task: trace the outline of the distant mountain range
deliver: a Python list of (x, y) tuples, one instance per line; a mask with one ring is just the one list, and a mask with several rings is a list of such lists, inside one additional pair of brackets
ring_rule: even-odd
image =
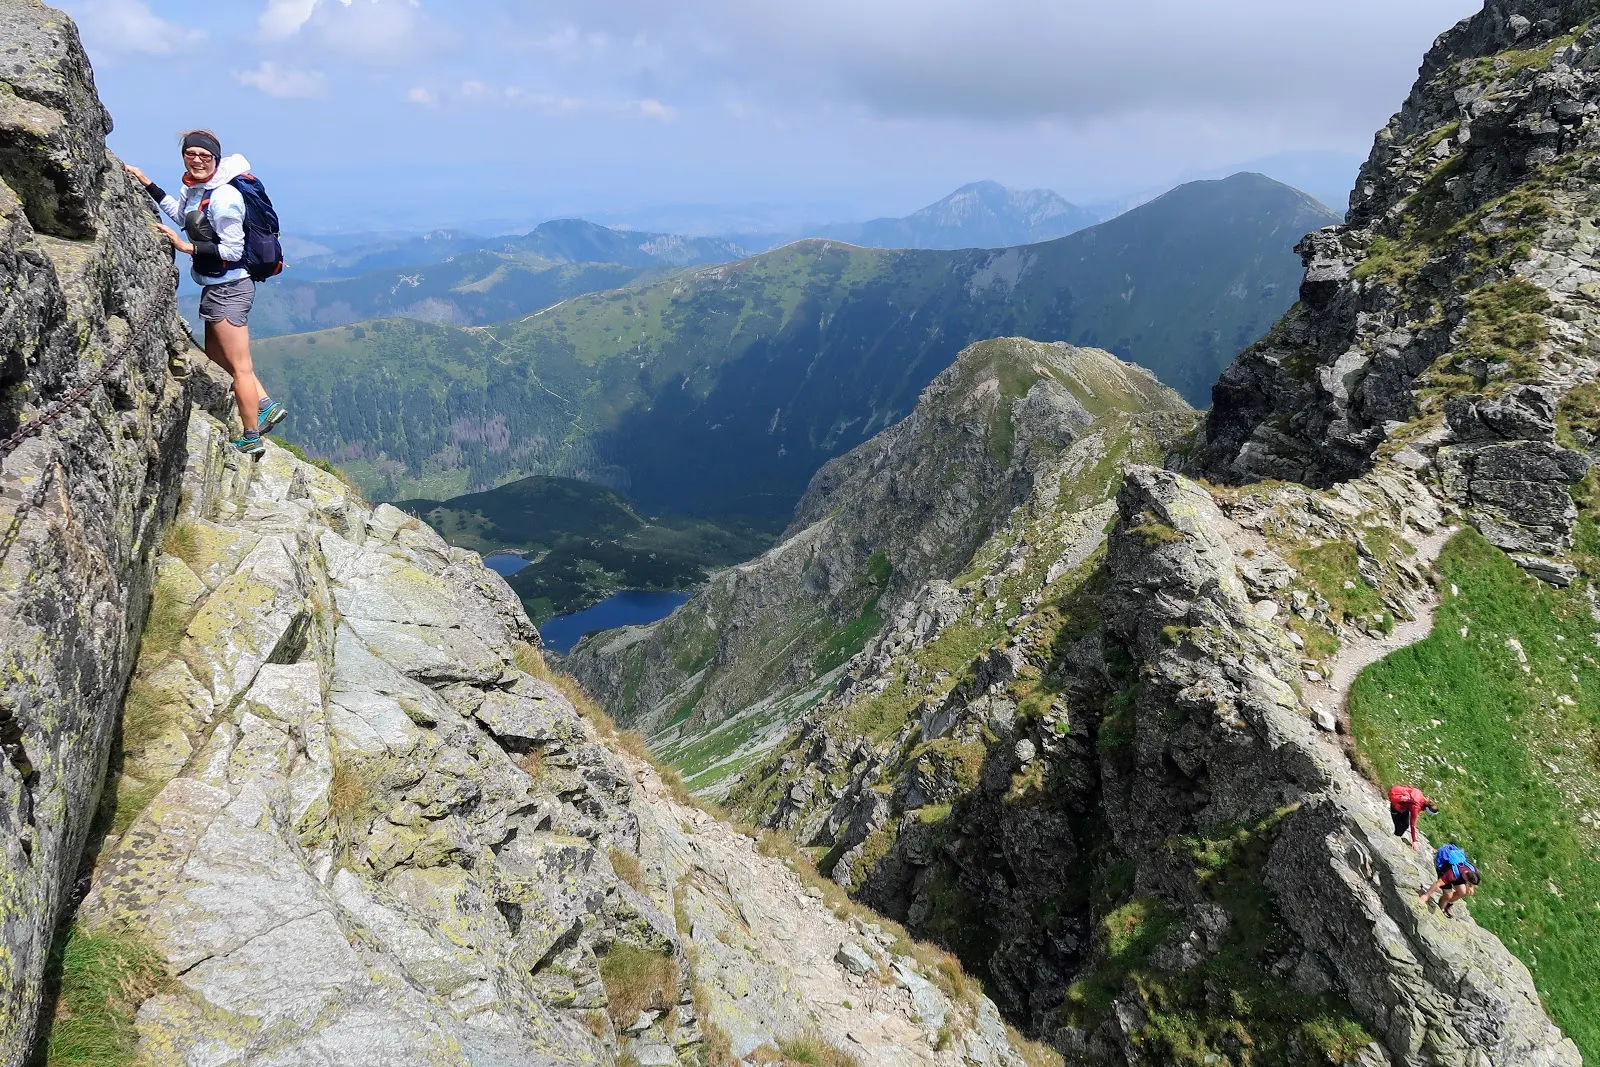
[(464, 253), (481, 251), (504, 255), (534, 257), (552, 264), (605, 263), (641, 268), (690, 266), (728, 261), (750, 254), (750, 250), (719, 237), (693, 237), (610, 228), (580, 219), (561, 219), (543, 223), (527, 234), (487, 237), (446, 230), (347, 249), (305, 259), (291, 266), (295, 276), (308, 279), (350, 277), (377, 270), (433, 264)]
[[(750, 252), (726, 240), (609, 229), (584, 220), (570, 219), (546, 222), (528, 234), (488, 238), (447, 230), (356, 245), (293, 262), (282, 276), (258, 288), (251, 323), (255, 337), (311, 331), (376, 318), (398, 317), (459, 325), (482, 325), (539, 310), (575, 295), (646, 283), (687, 267), (725, 262), (746, 256)], [(185, 310), (193, 322), (199, 293), (190, 292)]]
[(823, 226), (806, 232), (803, 236), (826, 237), (868, 247), (943, 249), (1000, 247), (1031, 244), (1066, 236), (1101, 221), (1105, 217), (1094, 210), (1073, 204), (1047, 189), (1012, 190), (990, 180), (967, 184), (939, 201), (902, 218), (879, 218), (864, 223)]
[(924, 387), (972, 341), (1005, 335), (1102, 347), (1150, 369), (1194, 402), (1203, 402), (1219, 370), (1293, 302), (1302, 269), (1291, 248), (1301, 235), (1333, 221), (1326, 209), (1302, 193), (1256, 174), (1181, 187), (1110, 222), (1050, 242), (992, 250), (876, 250), (817, 239), (630, 289), (589, 294), (495, 326), (472, 329), (393, 320), (259, 342), (257, 367), (295, 413), (291, 431), (300, 443), (343, 464), (374, 495), (446, 497), (534, 474), (580, 477), (617, 489), (647, 514), (787, 516), (816, 468), (905, 416)]

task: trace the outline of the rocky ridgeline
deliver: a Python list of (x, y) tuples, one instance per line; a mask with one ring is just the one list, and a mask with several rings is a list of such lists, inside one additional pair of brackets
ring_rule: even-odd
[(657, 750), (702, 742), (729, 718), (737, 721), (722, 731), (755, 738), (729, 749), (706, 773), (719, 780), (780, 736), (797, 711), (815, 702), (882, 621), (916, 596), (927, 581), (954, 578), (1015, 507), (1043, 492), (1073, 508), (1109, 503), (1121, 467), (1155, 460), (1192, 425), (1193, 414), (1180, 397), (1145, 372), (1101, 351), (1001, 338), (971, 346), (924, 391), (914, 412), (899, 424), (818, 470), (780, 544), (756, 560), (720, 573), (682, 609), (659, 624), (616, 631), (580, 644), (570, 660), (575, 674), (624, 722), (651, 735)]
[(1188, 469), (1224, 480), (1283, 478), (1325, 487), (1390, 459), (1436, 479), (1437, 490), (1466, 512), (1483, 534), (1537, 575), (1565, 583), (1574, 572), (1557, 558), (1569, 547), (1576, 515), (1569, 490), (1587, 471), (1599, 428), (1600, 327), (1596, 182), (1600, 174), (1600, 27), (1590, 27), (1600, 4), (1492, 0), (1482, 12), (1439, 37), (1405, 106), (1380, 133), (1358, 182), (1347, 223), (1312, 234), (1298, 246), (1307, 266), (1299, 304), (1266, 339), (1242, 355), (1214, 387), (1214, 408)]
[(1302, 302), (1223, 376), (1201, 434), (1168, 462), (1238, 488), (1151, 468), (1129, 470), (1111, 517), (1033, 498), (1012, 514), (954, 582), (929, 582), (902, 606), (789, 738), (731, 788), (734, 809), (823, 852), (821, 868), (859, 899), (958, 952), (1009, 1016), (1077, 1062), (1154, 1063), (1198, 1053), (1284, 1063), (1579, 1064), (1579, 1051), (1547, 1020), (1526, 968), (1471, 922), (1444, 923), (1414, 903), (1432, 870), (1389, 832), (1380, 793), (1350, 765), (1342, 700), (1358, 667), (1427, 632), (1434, 598), (1427, 568), (1453, 526), (1471, 524), (1533, 574), (1558, 586), (1573, 581), (1574, 488), (1590, 469), (1597, 431), (1591, 181), (1593, 4), (1495, 3), (1439, 40), (1406, 107), (1379, 137), (1346, 225), (1307, 237)]
[[(1390, 467), (1326, 492), (1283, 483), (1240, 490), (1210, 490), (1173, 472), (1134, 468), (1110, 511), (1062, 512), (1052, 501), (1027, 505), (982, 549), (961, 586), (936, 581), (894, 618), (787, 743), (732, 788), (733, 807), (824, 852), (821, 867), (857, 898), (958, 952), (1008, 1014), (1078, 1063), (1159, 1062), (1176, 1048), (1251, 1049), (1271, 1062), (1575, 1064), (1580, 1056), (1545, 1016), (1526, 968), (1471, 922), (1446, 923), (1415, 904), (1415, 890), (1432, 879), (1427, 860), (1391, 835), (1382, 796), (1351, 767), (1340, 737), (1343, 693), (1325, 691), (1346, 657), (1378, 644), (1397, 621), (1426, 619), (1433, 593), (1425, 568), (1453, 513), (1404, 467)], [(1301, 572), (1330, 546), (1350, 545), (1351, 577), (1373, 591), (1374, 613), (1351, 616), (1343, 582), (1327, 586)]]
[(189, 1064), (506, 1064), (698, 1063), (715, 1052), (737, 1058), (786, 1040), (821, 1039), (874, 1062), (1020, 1065), (993, 1005), (976, 994), (950, 996), (881, 929), (842, 920), (748, 838), (677, 802), (647, 766), (619, 755), (543, 674), (533, 628), (506, 584), (473, 553), (448, 547), (431, 529), (387, 505), (370, 508), (344, 483), (274, 447), (256, 464), (232, 454), (220, 424), (197, 412), (189, 420), (183, 510), (161, 556), (152, 616), (129, 699), (114, 789), (117, 818), (75, 922), (80, 931), (137, 938), (174, 978), (138, 1011), (140, 1053), (157, 1062)]
[(104, 149), (110, 120), (100, 103), (74, 27), (63, 15), (30, 2), (0, 1), (0, 377), (0, 440), (105, 371), (105, 377), (37, 434), (0, 459), (0, 1063), (20, 1062), (19, 1038), (31, 1030), (53, 928), (83, 849), (149, 596), (155, 548), (174, 507), (188, 397), (167, 371), (169, 356), (188, 346), (176, 311), (172, 259), (146, 221), (145, 197)]

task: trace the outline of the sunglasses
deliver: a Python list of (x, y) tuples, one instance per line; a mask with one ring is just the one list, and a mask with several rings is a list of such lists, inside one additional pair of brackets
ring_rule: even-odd
[(203, 150), (187, 150), (183, 152), (183, 157), (188, 160), (201, 161), (212, 159), (211, 153)]

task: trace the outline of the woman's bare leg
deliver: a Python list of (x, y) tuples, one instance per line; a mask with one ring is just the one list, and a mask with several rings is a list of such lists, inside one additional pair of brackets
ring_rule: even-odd
[(254, 373), (249, 344), (248, 327), (235, 325), (226, 321), (206, 322), (206, 350), (209, 357), (231, 374), (241, 423), (246, 432), (256, 429), (261, 399), (265, 393)]

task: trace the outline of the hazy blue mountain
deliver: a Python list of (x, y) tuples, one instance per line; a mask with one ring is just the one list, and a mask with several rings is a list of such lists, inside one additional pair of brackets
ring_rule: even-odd
[(939, 201), (902, 218), (881, 218), (858, 224), (820, 227), (812, 236), (828, 237), (868, 247), (949, 249), (962, 248), (990, 248), (1037, 243), (1071, 234), (1101, 221), (1101, 217), (1047, 189), (1015, 190), (989, 180), (964, 185)]
[(1071, 203), (1049, 189), (1014, 190), (991, 180), (966, 184), (940, 200), (906, 216), (879, 218), (864, 222), (813, 224), (785, 232), (733, 233), (728, 240), (751, 249), (768, 250), (803, 238), (820, 237), (871, 248), (910, 248), (931, 249), (996, 248), (1037, 243), (1077, 232), (1115, 214), (1101, 206), (1085, 207)]
[(487, 237), (455, 230), (440, 230), (413, 236), (394, 237), (300, 260), (290, 265), (289, 275), (304, 280), (356, 276), (378, 270), (431, 265), (466, 252), (485, 251), (537, 256), (553, 263), (614, 263), (638, 267), (695, 265), (728, 261), (749, 254), (748, 250), (719, 237), (684, 237), (673, 234), (614, 229), (577, 218), (546, 221), (527, 234)]
[[(529, 314), (576, 295), (654, 281), (676, 269), (742, 258), (746, 251), (722, 238), (689, 238), (676, 235), (617, 230), (574, 219), (546, 222), (528, 234), (488, 238), (446, 230), (399, 240), (386, 240), (312, 258), (288, 267), (283, 274), (258, 288), (251, 324), (257, 338), (316, 330), (377, 318), (400, 317), (459, 325), (481, 325)], [(198, 287), (186, 283), (179, 297), (187, 318), (197, 326)]]

